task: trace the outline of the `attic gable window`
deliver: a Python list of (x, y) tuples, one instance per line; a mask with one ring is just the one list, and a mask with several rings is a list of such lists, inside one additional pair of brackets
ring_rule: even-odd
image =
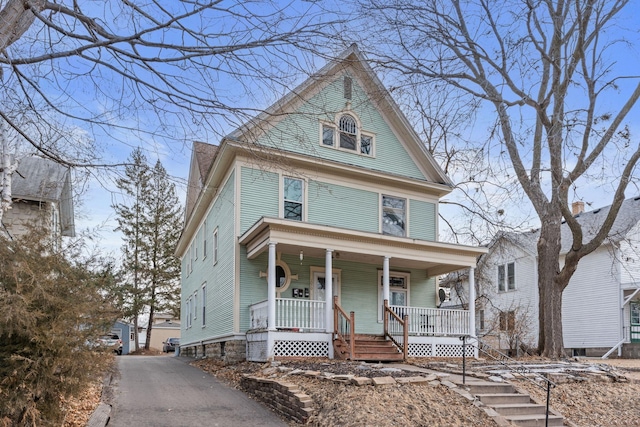
[(327, 147), (331, 147), (368, 156), (374, 156), (374, 146), (375, 140), (374, 135), (361, 129), (358, 121), (353, 114), (346, 113), (338, 116), (335, 123), (321, 123), (320, 130), (320, 137), (321, 145)]
[(339, 140), (340, 148), (343, 148), (351, 150), (356, 150), (357, 146), (357, 125), (355, 119), (351, 115), (345, 114), (340, 118), (339, 125), (340, 138)]
[(501, 265), (498, 265), (498, 291), (500, 292), (511, 291), (516, 289), (515, 276), (515, 263), (513, 262)]

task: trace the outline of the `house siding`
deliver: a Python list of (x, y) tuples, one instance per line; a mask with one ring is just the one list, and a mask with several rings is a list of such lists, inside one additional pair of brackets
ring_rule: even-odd
[(308, 222), (362, 231), (377, 233), (379, 228), (379, 193), (375, 192), (311, 180), (308, 184)]
[(563, 306), (562, 311), (563, 321), (564, 343), (566, 348), (610, 347), (619, 342), (619, 319), (620, 315), (619, 300), (619, 286), (616, 279), (615, 262), (609, 247), (603, 246), (581, 260), (579, 265), (563, 294)]
[(409, 201), (409, 237), (431, 241), (436, 241), (436, 208), (434, 203), (426, 202), (413, 199)]
[(288, 115), (266, 133), (259, 138), (258, 143), (286, 151), (323, 158), (341, 163), (401, 176), (423, 180), (428, 180), (423, 174), (382, 116), (371, 102), (354, 77), (353, 81), (353, 95), (349, 111), (359, 118), (363, 130), (375, 135), (374, 157), (323, 146), (320, 144), (321, 121), (333, 122), (337, 113), (345, 111), (346, 101), (343, 97), (342, 75), (340, 76), (292, 113)]
[[(186, 277), (189, 259), (189, 249), (183, 258), (182, 303), (182, 316), (181, 331), (183, 344), (233, 332), (234, 269), (235, 258), (233, 248), (236, 242), (234, 231), (235, 213), (234, 188), (235, 172), (232, 172), (217, 196), (206, 216), (207, 224), (207, 257), (203, 257), (202, 244), (202, 235), (205, 231), (201, 228), (190, 245), (199, 244), (198, 258), (193, 260), (193, 271)], [(194, 295), (197, 290), (198, 296), (197, 307), (198, 311), (191, 327), (187, 328), (186, 300)], [(201, 311), (202, 307), (202, 296), (201, 287), (205, 282), (207, 287), (206, 298), (206, 326), (202, 327)], [(218, 262), (213, 265), (213, 244), (212, 233), (218, 228)]]
[(636, 225), (627, 234), (627, 239), (620, 242), (620, 254), (619, 258), (620, 266), (620, 281), (623, 288), (634, 288), (640, 286), (640, 226)]
[[(510, 311), (514, 310), (519, 313), (519, 317), (526, 316), (524, 330), (527, 343), (532, 346), (537, 345), (539, 328), (538, 317), (539, 310), (538, 305), (538, 295), (536, 263), (534, 257), (517, 246), (501, 241), (494, 246), (491, 253), (487, 255), (482, 264), (481, 268), (476, 275), (476, 281), (480, 289), (478, 295), (485, 295), (491, 302), (485, 309), (485, 330), (479, 330), (481, 334), (489, 332), (492, 336), (498, 336), (499, 315), (500, 311)], [(507, 264), (508, 263), (515, 262), (515, 290), (498, 292), (498, 266)], [(504, 342), (501, 338), (496, 344), (503, 349)]]
[(276, 173), (244, 166), (240, 168), (241, 172), (240, 225), (240, 235), (248, 229), (262, 217), (279, 217), (279, 195), (280, 175)]

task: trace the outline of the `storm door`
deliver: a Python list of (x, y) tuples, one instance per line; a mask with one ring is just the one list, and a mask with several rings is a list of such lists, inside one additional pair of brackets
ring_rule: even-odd
[(640, 342), (640, 302), (630, 302), (630, 320), (631, 342)]

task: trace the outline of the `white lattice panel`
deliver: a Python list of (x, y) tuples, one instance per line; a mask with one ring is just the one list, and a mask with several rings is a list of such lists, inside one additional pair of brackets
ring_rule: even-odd
[(274, 356), (291, 357), (299, 356), (304, 357), (328, 357), (329, 353), (329, 342), (307, 341), (275, 341)]
[[(463, 357), (463, 348), (462, 344), (436, 344), (436, 348), (435, 357)], [(466, 356), (474, 357), (474, 347), (470, 345), (466, 347)]]
[(409, 345), (408, 352), (409, 356), (414, 357), (432, 357), (432, 345), (425, 343), (410, 343)]

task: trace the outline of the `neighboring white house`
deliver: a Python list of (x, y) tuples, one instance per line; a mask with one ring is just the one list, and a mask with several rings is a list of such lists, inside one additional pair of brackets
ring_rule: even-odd
[(20, 160), (16, 171), (12, 177), (12, 206), (2, 217), (2, 232), (12, 238), (24, 235), (28, 232), (29, 226), (38, 225), (50, 230), (54, 242), (59, 242), (61, 236), (75, 237), (72, 187), (70, 169), (51, 160), (38, 157), (27, 157)]
[[(608, 237), (601, 247), (581, 260), (577, 269), (563, 295), (562, 316), (565, 348), (571, 355), (600, 356), (610, 353), (625, 357), (640, 357), (640, 197), (625, 200)], [(488, 253), (479, 260), (476, 275), (477, 296), (476, 303), (477, 309), (476, 324), (478, 335), (483, 336), (489, 344), (504, 349), (514, 349), (517, 344), (537, 345), (538, 327), (537, 243), (540, 232), (534, 231), (524, 233), (502, 233), (491, 242)], [(574, 215), (582, 225), (585, 241), (590, 240), (599, 229), (610, 207), (584, 212), (582, 203), (574, 203)], [(449, 277), (441, 283), (452, 288), (450, 305), (467, 303), (465, 277)], [(568, 226), (564, 225), (562, 231), (562, 243), (561, 258), (569, 250), (571, 238)]]

